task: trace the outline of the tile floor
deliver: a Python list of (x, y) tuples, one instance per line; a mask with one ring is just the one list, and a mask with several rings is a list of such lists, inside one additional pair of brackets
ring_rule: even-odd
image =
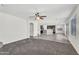
[(50, 35), (44, 35), (36, 36), (33, 38), (40, 39), (47, 40), (54, 41), (62, 43), (69, 43), (69, 42), (66, 36), (62, 34), (54, 34)]

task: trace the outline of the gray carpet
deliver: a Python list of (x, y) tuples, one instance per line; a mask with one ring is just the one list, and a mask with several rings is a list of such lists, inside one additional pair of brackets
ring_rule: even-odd
[(23, 40), (22, 40), (15, 42), (4, 45), (0, 50), (0, 54), (5, 55), (77, 55), (77, 53), (74, 48), (73, 48), (71, 44), (66, 44), (53, 41), (43, 40), (38, 39), (40, 40), (37, 39), (25, 39)]

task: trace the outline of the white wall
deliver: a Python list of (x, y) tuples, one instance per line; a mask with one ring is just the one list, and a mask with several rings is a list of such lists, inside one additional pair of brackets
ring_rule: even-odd
[[(68, 29), (69, 31), (69, 37), (68, 35), (69, 40), (75, 49), (78, 53), (79, 55), (79, 5), (78, 7), (74, 13), (73, 12), (72, 17), (70, 17), (68, 24), (69, 22), (69, 26), (66, 26), (70, 28)], [(75, 16), (76, 14), (76, 21), (77, 19), (76, 24), (76, 37), (71, 35), (71, 20), (73, 16)]]
[(79, 7), (78, 5), (77, 13), (77, 17), (76, 26), (77, 24), (76, 29), (76, 40), (74, 40), (74, 41), (76, 48), (76, 49), (79, 54)]
[[(56, 26), (56, 33), (64, 33), (64, 35), (66, 31), (65, 24), (59, 24), (57, 25)], [(62, 28), (62, 30), (61, 31), (57, 29)]]
[(10, 15), (5, 13), (1, 13), (0, 11), (0, 42), (3, 42), (4, 44), (16, 41), (23, 39), (28, 38), (27, 31), (27, 21), (23, 19), (19, 18), (15, 16)]

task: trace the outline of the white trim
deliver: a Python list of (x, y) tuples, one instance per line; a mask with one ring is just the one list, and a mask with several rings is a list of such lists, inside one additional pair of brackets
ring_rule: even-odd
[(75, 40), (78, 40), (74, 38), (76, 37), (69, 36), (69, 40), (72, 45), (79, 55), (79, 47), (77, 45)]

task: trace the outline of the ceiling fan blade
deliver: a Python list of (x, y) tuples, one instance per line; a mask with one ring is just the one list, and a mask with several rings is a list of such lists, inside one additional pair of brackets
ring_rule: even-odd
[(29, 18), (34, 18), (36, 16), (29, 16)]
[(39, 12), (35, 13), (39, 15)]
[(39, 12), (38, 12), (34, 14), (37, 16), (39, 16)]
[(42, 20), (45, 18), (41, 17), (39, 18)]
[(46, 16), (39, 16), (42, 17), (48, 17)]

